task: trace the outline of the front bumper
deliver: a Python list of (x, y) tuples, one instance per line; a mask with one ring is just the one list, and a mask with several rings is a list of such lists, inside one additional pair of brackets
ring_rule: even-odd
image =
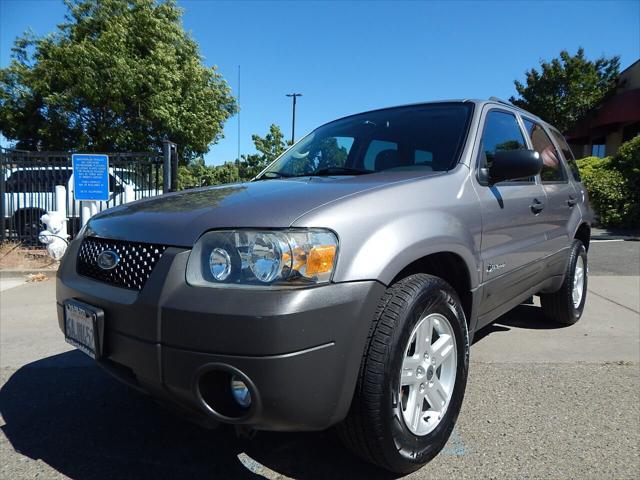
[[(73, 241), (69, 247), (58, 272), (57, 281), (58, 322), (64, 329), (63, 302), (68, 299), (75, 299), (103, 309), (105, 318), (100, 364), (121, 380), (180, 410), (188, 416), (202, 424), (224, 421), (266, 430), (321, 430), (344, 419), (350, 405), (372, 316), (385, 287), (376, 281), (351, 282), (304, 289), (271, 290), (192, 287), (185, 282), (185, 271), (189, 250), (168, 247), (141, 292), (116, 287), (76, 274), (76, 258), (80, 241)], [(215, 392), (226, 388), (230, 373), (238, 373), (250, 386), (253, 402), (248, 410), (240, 412), (230, 410), (220, 404)]]

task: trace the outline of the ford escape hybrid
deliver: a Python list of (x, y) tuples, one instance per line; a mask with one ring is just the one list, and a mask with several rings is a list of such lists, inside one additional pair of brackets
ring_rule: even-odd
[(60, 267), (57, 280), (58, 322), (67, 339), (117, 377), (205, 426), (224, 422), (255, 430), (299, 431), (321, 430), (333, 426), (349, 448), (371, 462), (393, 472), (409, 472), (428, 462), (440, 451), (452, 431), (463, 400), (468, 371), (469, 345), (476, 331), (536, 293), (541, 299), (541, 313), (551, 321), (570, 324), (580, 319), (586, 300), (591, 211), (569, 147), (558, 131), (537, 117), (498, 100), (429, 103), (378, 110), (346, 117), (321, 126), (287, 150), (252, 181), (169, 194), (112, 208), (93, 217), (69, 247)]

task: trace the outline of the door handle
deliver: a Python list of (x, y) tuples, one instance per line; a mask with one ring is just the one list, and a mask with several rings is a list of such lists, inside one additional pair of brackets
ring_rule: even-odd
[(570, 207), (576, 206), (577, 200), (574, 196), (570, 195), (569, 196), (567, 201), (567, 205)]
[(544, 208), (544, 203), (536, 199), (535, 198), (533, 202), (530, 206), (531, 211), (536, 215), (540, 213)]

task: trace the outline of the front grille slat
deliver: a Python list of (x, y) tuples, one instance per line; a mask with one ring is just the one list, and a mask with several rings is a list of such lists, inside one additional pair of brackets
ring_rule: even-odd
[[(151, 273), (167, 247), (163, 245), (107, 239), (95, 237), (88, 237), (83, 240), (79, 250), (76, 269), (78, 274), (112, 285), (138, 291), (142, 290)], [(112, 270), (104, 270), (98, 266), (98, 256), (104, 251), (111, 251), (116, 253), (120, 259), (119, 263)]]

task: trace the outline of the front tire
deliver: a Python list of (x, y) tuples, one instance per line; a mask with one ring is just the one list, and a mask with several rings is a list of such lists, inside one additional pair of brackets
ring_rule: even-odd
[(573, 325), (581, 318), (585, 305), (587, 293), (588, 272), (587, 253), (583, 243), (579, 240), (574, 240), (572, 244), (566, 271), (564, 281), (561, 287), (557, 292), (549, 294), (541, 294), (540, 296), (543, 313), (548, 320), (567, 325)]
[(447, 442), (459, 414), (466, 386), (468, 370), (469, 344), (466, 320), (457, 293), (440, 278), (424, 274), (416, 274), (401, 280), (387, 289), (377, 309), (370, 331), (350, 412), (344, 422), (338, 426), (338, 433), (347, 447), (366, 460), (394, 473), (408, 473), (418, 469), (437, 455)]

